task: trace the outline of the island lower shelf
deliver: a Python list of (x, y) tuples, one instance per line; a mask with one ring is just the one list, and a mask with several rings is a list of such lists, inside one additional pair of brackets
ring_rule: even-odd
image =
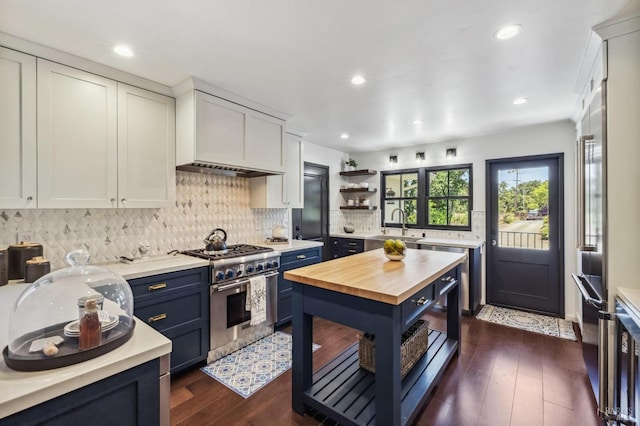
[[(375, 375), (359, 367), (358, 358), (358, 344), (354, 343), (343, 352), (313, 374), (313, 384), (304, 394), (304, 403), (343, 424), (375, 424)], [(405, 424), (434, 388), (444, 373), (446, 366), (457, 352), (458, 342), (454, 339), (447, 338), (446, 333), (431, 329), (429, 331), (428, 350), (401, 382), (401, 424)]]

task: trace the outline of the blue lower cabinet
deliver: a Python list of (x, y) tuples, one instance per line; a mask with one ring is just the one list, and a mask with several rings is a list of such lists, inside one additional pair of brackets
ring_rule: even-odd
[(172, 346), (170, 372), (173, 374), (193, 365), (206, 359), (209, 348), (209, 267), (203, 267), (129, 280), (134, 294), (134, 315), (173, 341)]
[(160, 361), (156, 359), (50, 400), (0, 420), (0, 424), (20, 426), (42, 424), (49, 426), (63, 426), (89, 424), (93, 425), (144, 426), (154, 426), (160, 424)]
[(282, 253), (280, 261), (280, 267), (278, 279), (278, 285), (277, 320), (275, 326), (279, 327), (288, 323), (291, 321), (292, 308), (291, 303), (291, 290), (292, 286), (291, 281), (284, 279), (284, 272), (294, 269), (321, 262), (322, 258), (322, 246), (284, 252)]

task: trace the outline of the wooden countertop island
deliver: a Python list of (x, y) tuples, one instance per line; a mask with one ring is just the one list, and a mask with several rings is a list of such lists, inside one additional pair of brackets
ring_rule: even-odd
[[(314, 408), (340, 423), (350, 425), (370, 424), (389, 425), (403, 425), (412, 422), (454, 355), (459, 354), (460, 323), (461, 307), (459, 285), (461, 274), (460, 264), (466, 260), (466, 254), (408, 249), (404, 261), (387, 261), (382, 248), (285, 272), (284, 277), (292, 281), (293, 303), (292, 404), (294, 411), (302, 414), (310, 408)], [(313, 331), (311, 323), (314, 315), (375, 335), (375, 375), (359, 367), (358, 358), (358, 342), (327, 364), (313, 373), (312, 343)], [(428, 350), (405, 376), (401, 377), (401, 351), (402, 333), (411, 327), (439, 297), (447, 296), (447, 333), (429, 329)]]

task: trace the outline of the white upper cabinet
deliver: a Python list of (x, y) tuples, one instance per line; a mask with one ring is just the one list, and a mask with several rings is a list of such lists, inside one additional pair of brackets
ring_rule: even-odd
[(118, 206), (133, 208), (169, 207), (175, 204), (176, 189), (175, 168), (175, 99), (126, 85), (118, 82)]
[(49, 61), (37, 59), (38, 128), (37, 149), (38, 208), (149, 208), (167, 207), (175, 204), (175, 100), (171, 98)]
[(38, 208), (104, 208), (117, 207), (117, 85), (115, 81), (38, 58), (37, 65), (38, 116), (37, 120), (38, 138)]
[(284, 159), (285, 171), (284, 175), (279, 175), (251, 178), (250, 183), (251, 198), (250, 205), (253, 208), (303, 208), (304, 201), (303, 174), (303, 143), (302, 138), (292, 134), (287, 133), (285, 138), (284, 149)]
[(286, 170), (284, 177), (285, 179), (285, 190), (287, 207), (294, 208), (304, 208), (304, 175), (303, 152), (303, 143), (302, 138), (292, 134), (286, 134), (285, 160)]
[(0, 47), (0, 182), (0, 208), (16, 209), (21, 208), (37, 208), (36, 191), (36, 57)]

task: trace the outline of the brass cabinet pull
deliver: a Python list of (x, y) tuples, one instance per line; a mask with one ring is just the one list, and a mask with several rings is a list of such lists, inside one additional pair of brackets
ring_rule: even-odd
[(304, 259), (307, 257), (304, 255), (297, 255), (296, 258), (299, 259)]
[(351, 246), (356, 246), (357, 243), (353, 242), (349, 242), (348, 245)]
[(349, 249), (348, 252), (351, 253), (357, 253), (357, 250), (353, 249)]
[(412, 302), (416, 303), (418, 305), (423, 305), (427, 303), (427, 299), (424, 297), (419, 298), (421, 299), (416, 300), (412, 300)]
[(449, 282), (454, 281), (454, 278), (450, 276), (445, 277), (441, 278), (442, 281)]
[(148, 323), (153, 323), (161, 320), (166, 319), (167, 315), (168, 314), (164, 313), (148, 318)]
[(148, 291), (153, 291), (162, 289), (167, 287), (167, 284), (165, 283), (159, 283), (157, 284), (156, 284), (148, 286)]

